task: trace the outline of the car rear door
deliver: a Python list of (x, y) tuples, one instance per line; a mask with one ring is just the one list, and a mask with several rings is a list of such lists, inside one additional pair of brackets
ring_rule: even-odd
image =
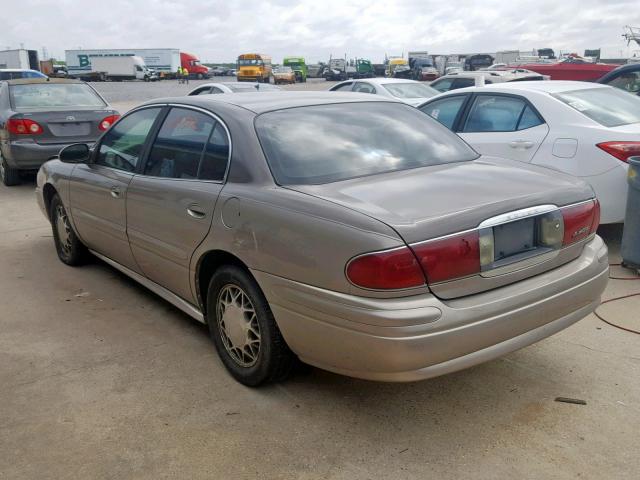
[(144, 152), (148, 134), (152, 129), (161, 110), (161, 106), (139, 110), (126, 116), (106, 133), (97, 145), (91, 162), (77, 165), (74, 169), (70, 181), (70, 203), (73, 222), (81, 239), (88, 247), (130, 269), (139, 272), (131, 251), (126, 231), (126, 208), (127, 190)]
[(549, 132), (549, 127), (531, 103), (521, 96), (487, 93), (475, 94), (457, 129), (457, 133), (477, 151), (482, 154), (502, 157), (529, 163)]
[(173, 106), (164, 119), (150, 147), (148, 155), (140, 174), (133, 178), (129, 186), (127, 198), (127, 232), (134, 257), (145, 276), (186, 300), (194, 303), (195, 297), (191, 291), (189, 271), (192, 254), (209, 232), (216, 202), (223, 185), (230, 154), (230, 138), (226, 127), (219, 118), (203, 110)]

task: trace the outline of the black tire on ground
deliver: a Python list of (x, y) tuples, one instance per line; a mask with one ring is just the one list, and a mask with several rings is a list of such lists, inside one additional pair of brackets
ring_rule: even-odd
[(54, 243), (59, 259), (64, 263), (71, 266), (77, 266), (85, 263), (89, 255), (87, 248), (80, 240), (75, 233), (68, 218), (66, 210), (57, 192), (53, 197), (50, 204), (49, 212), (53, 233)]
[(9, 167), (9, 166), (0, 151), (0, 179), (5, 186), (13, 186), (17, 185), (21, 183), (21, 179), (19, 174), (19, 170)]
[(198, 73), (197, 75), (197, 79), (200, 80), (201, 80), (205, 77), (204, 76), (202, 73)]
[[(249, 273), (237, 266), (228, 265), (220, 268), (215, 272), (209, 284), (207, 295), (207, 321), (210, 334), (223, 364), (235, 379), (246, 386), (255, 387), (265, 383), (282, 381), (288, 377), (298, 362), (297, 358), (287, 345), (279, 329), (266, 299), (257, 283)], [(233, 338), (238, 341), (238, 332), (244, 332), (243, 346), (239, 347), (234, 343)], [(237, 328), (237, 318), (241, 318), (240, 323), (248, 326), (243, 330)], [(234, 299), (233, 294), (239, 291), (245, 294)]]

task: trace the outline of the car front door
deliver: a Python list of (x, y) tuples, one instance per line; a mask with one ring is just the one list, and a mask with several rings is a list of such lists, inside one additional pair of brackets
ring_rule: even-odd
[(136, 171), (144, 150), (147, 138), (161, 110), (160, 106), (136, 111), (123, 118), (104, 135), (95, 149), (91, 161), (86, 164), (79, 164), (74, 168), (70, 181), (70, 204), (72, 218), (78, 234), (84, 243), (91, 249), (132, 270), (139, 272), (128, 242), (126, 227), (126, 207), (127, 189)]
[(460, 123), (457, 133), (477, 151), (482, 154), (502, 157), (524, 162), (530, 162), (550, 130), (541, 116), (530, 103), (520, 96), (482, 93), (475, 95), (465, 117)]
[(140, 175), (136, 175), (129, 185), (127, 197), (127, 231), (134, 258), (146, 277), (186, 300), (195, 304), (195, 297), (190, 286), (190, 263), (193, 252), (204, 239), (209, 231), (217, 198), (222, 188), (230, 153), (230, 137), (224, 124), (216, 117), (203, 111), (174, 106), (167, 115), (150, 147), (146, 161)]

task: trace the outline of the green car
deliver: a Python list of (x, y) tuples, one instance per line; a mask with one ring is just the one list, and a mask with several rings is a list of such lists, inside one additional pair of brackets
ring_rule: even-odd
[(283, 66), (289, 66), (294, 71), (297, 82), (306, 82), (308, 73), (308, 69), (303, 57), (285, 57), (283, 60)]

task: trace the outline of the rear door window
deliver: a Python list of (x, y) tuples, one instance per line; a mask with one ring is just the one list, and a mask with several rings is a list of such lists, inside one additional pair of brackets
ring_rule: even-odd
[(347, 83), (346, 83), (337, 87), (337, 88), (332, 89), (332, 91), (351, 91), (353, 86), (353, 82), (349, 82)]
[(450, 89), (454, 79), (452, 78), (444, 78), (446, 79), (437, 80), (429, 85), (432, 87), (440, 92), (445, 92), (449, 90)]
[(483, 95), (476, 96), (463, 127), (463, 132), (508, 132), (526, 129), (543, 123), (539, 117), (523, 99), (509, 96), (491, 95)]
[(353, 88), (353, 92), (366, 93), (375, 94), (376, 90), (374, 86), (365, 82), (356, 82)]
[(133, 113), (124, 117), (112, 127), (103, 137), (94, 162), (96, 164), (130, 172), (135, 172), (148, 135), (161, 109), (162, 108), (147, 108)]
[(185, 179), (197, 179), (201, 159), (207, 143), (216, 123), (215, 119), (207, 115), (193, 110), (180, 108), (172, 108), (163, 123), (154, 141), (144, 170), (144, 174), (157, 177)]
[(466, 95), (458, 95), (431, 102), (423, 106), (420, 110), (433, 118), (450, 129), (453, 129), (457, 117), (466, 99)]

